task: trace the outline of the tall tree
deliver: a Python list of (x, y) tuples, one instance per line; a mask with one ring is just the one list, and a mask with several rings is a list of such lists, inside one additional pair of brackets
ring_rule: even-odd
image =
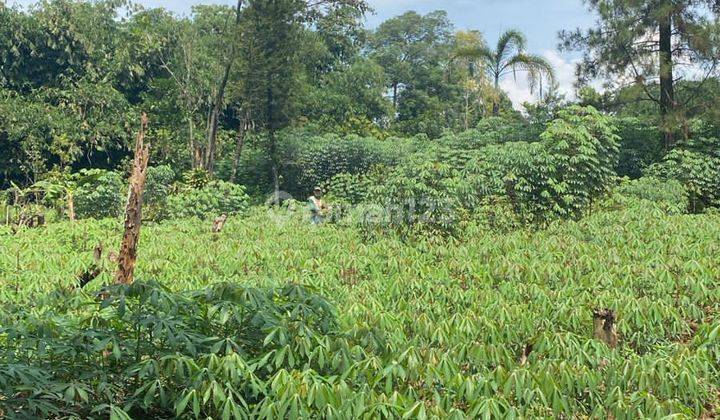
[(462, 88), (462, 128), (466, 130), (475, 125), (484, 115), (487, 103), (495, 105), (497, 93), (492, 88), (488, 80), (484, 63), (479, 60), (475, 51), (488, 49), (482, 34), (478, 31), (472, 30), (470, 31), (458, 31), (455, 35), (451, 64), (449, 70), (459, 78), (458, 82)]
[[(478, 60), (485, 68), (491, 80), (496, 91), (500, 92), (500, 81), (509, 74), (515, 76), (519, 72), (525, 72), (532, 91), (539, 85), (542, 95), (542, 83), (544, 77), (552, 84), (555, 80), (555, 74), (552, 65), (542, 56), (530, 54), (525, 51), (527, 42), (525, 37), (521, 32), (514, 30), (508, 30), (501, 35), (494, 50), (487, 47), (483, 43), (467, 44), (461, 45), (454, 53), (454, 57), (459, 58)], [(499, 98), (493, 102), (493, 114), (498, 116), (500, 108)]]
[(664, 134), (665, 148), (670, 149), (676, 145), (679, 129), (684, 123), (685, 106), (697, 94), (697, 90), (677, 91), (678, 81), (687, 77), (699, 78), (703, 81), (714, 75), (718, 60), (720, 28), (717, 22), (720, 2), (716, 0), (585, 0), (598, 17), (595, 27), (586, 31), (580, 30), (561, 32), (562, 47), (568, 49), (585, 50), (584, 58), (577, 68), (581, 84), (602, 75), (608, 79), (609, 85), (620, 88), (634, 83), (644, 90), (646, 99), (657, 104), (659, 112), (659, 126)]
[(296, 115), (299, 103), (298, 98), (299, 79), (303, 73), (299, 60), (300, 44), (302, 40), (303, 27), (339, 9), (349, 7), (364, 12), (367, 6), (363, 0), (248, 0), (244, 14), (247, 20), (242, 32), (244, 63), (241, 73), (244, 100), (252, 104), (253, 119), (257, 127), (265, 132), (271, 164), (272, 177), (276, 193), (280, 188), (277, 132), (290, 124)]
[(447, 52), (452, 40), (452, 26), (445, 11), (436, 11), (423, 15), (411, 11), (383, 22), (373, 34), (370, 43), (372, 49), (371, 57), (385, 69), (392, 94), (393, 105), (397, 108), (401, 89), (414, 84), (427, 76), (423, 74), (438, 66), (440, 61), (447, 56)]
[[(221, 76), (218, 83), (212, 103), (211, 110), (208, 122), (207, 135), (207, 145), (203, 162), (205, 169), (212, 174), (214, 171), (217, 143), (218, 125), (225, 99), (225, 93), (229, 82), (232, 69), (237, 57), (238, 45), (241, 40), (231, 36), (226, 57)], [(234, 25), (227, 30), (231, 33), (239, 33), (241, 21), (243, 5), (243, 0), (238, 0), (235, 10), (235, 18)]]

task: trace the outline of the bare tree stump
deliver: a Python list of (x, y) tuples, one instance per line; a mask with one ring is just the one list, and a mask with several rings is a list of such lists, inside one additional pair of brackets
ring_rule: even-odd
[(611, 309), (593, 310), (594, 330), (594, 338), (602, 341), (610, 347), (613, 348), (617, 347), (618, 341), (618, 336), (615, 325), (616, 319), (615, 313)]
[(141, 126), (136, 139), (135, 153), (133, 165), (133, 171), (131, 176), (125, 216), (125, 230), (118, 258), (118, 269), (115, 278), (115, 284), (132, 284), (137, 254), (137, 246), (139, 240), (142, 216), (142, 198), (147, 176), (147, 169), (149, 158), (149, 145), (143, 144), (148, 122), (147, 114), (143, 113), (141, 119)]
[(228, 218), (228, 214), (223, 214), (215, 219), (213, 223), (213, 225), (212, 232), (217, 234), (221, 232)]
[(101, 262), (103, 250), (103, 244), (99, 243), (94, 250), (94, 263), (84, 272), (77, 276), (77, 288), (80, 289), (84, 288), (88, 284), (100, 275), (103, 271)]
[(520, 366), (524, 366), (527, 364), (528, 358), (530, 354), (533, 350), (533, 344), (527, 344), (523, 349), (519, 362)]
[(73, 194), (70, 190), (67, 194), (67, 203), (68, 215), (69, 219), (72, 223), (76, 221), (76, 216), (74, 202), (74, 196)]

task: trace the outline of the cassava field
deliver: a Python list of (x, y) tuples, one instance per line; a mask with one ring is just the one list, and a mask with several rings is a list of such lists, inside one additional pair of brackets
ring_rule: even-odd
[[(578, 222), (559, 222), (542, 231), (521, 230), (504, 234), (469, 228), (463, 240), (400, 240), (394, 235), (372, 236), (351, 227), (331, 225), (310, 228), (301, 216), (256, 209), (245, 218), (231, 218), (222, 233), (212, 234), (206, 222), (176, 221), (143, 227), (135, 284), (112, 290), (104, 302), (97, 294), (101, 285), (113, 280), (105, 273), (81, 292), (72, 291), (78, 274), (92, 265), (94, 247), (101, 242), (115, 250), (122, 232), (118, 220), (52, 224), (45, 228), (0, 236), (2, 351), (7, 364), (0, 371), (0, 386), (14, 385), (19, 393), (2, 397), (0, 406), (18, 413), (111, 413), (113, 418), (141, 417), (376, 418), (580, 417), (613, 418), (661, 417), (690, 418), (718, 416), (719, 383), (720, 279), (720, 218), (716, 215), (669, 215), (645, 201), (602, 209)], [(593, 309), (614, 308), (619, 345), (614, 349), (594, 337)]]
[(202, 0), (0, 0), (0, 420), (234, 419), (715, 419), (720, 413), (720, 0)]

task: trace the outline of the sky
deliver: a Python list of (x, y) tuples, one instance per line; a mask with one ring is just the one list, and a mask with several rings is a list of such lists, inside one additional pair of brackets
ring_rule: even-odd
[[(556, 48), (558, 43), (558, 32), (563, 29), (585, 28), (590, 26), (594, 19), (582, 0), (387, 0), (368, 0), (375, 12), (366, 16), (366, 25), (372, 29), (385, 20), (411, 10), (424, 13), (440, 9), (447, 11), (450, 19), (455, 25), (456, 29), (479, 29), (491, 45), (496, 41), (499, 34), (508, 29), (518, 29), (528, 37), (528, 51), (545, 57), (554, 65), (561, 92), (572, 98), (576, 55), (558, 52)], [(164, 7), (180, 14), (189, 13), (191, 5), (212, 3), (234, 5), (236, 0), (134, 0), (149, 7)], [(533, 101), (533, 96), (522, 78), (515, 81), (511, 76), (502, 81), (503, 88), (518, 107), (524, 101)], [(27, 5), (36, 2), (32, 0), (8, 0), (9, 4)]]

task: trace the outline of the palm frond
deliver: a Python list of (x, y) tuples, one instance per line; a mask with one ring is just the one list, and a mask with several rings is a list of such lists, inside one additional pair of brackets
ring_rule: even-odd
[(523, 53), (526, 47), (526, 37), (520, 31), (514, 30), (508, 30), (502, 34), (498, 40), (495, 55), (495, 59), (497, 67), (500, 67), (503, 62), (508, 61), (513, 54), (519, 54)]
[(542, 56), (522, 53), (516, 55), (509, 60), (504, 67), (504, 69), (512, 69), (515, 78), (517, 70), (527, 72), (528, 82), (532, 93), (538, 85), (542, 86), (541, 84), (544, 77), (550, 84), (556, 83), (556, 77), (554, 69), (551, 63)]

